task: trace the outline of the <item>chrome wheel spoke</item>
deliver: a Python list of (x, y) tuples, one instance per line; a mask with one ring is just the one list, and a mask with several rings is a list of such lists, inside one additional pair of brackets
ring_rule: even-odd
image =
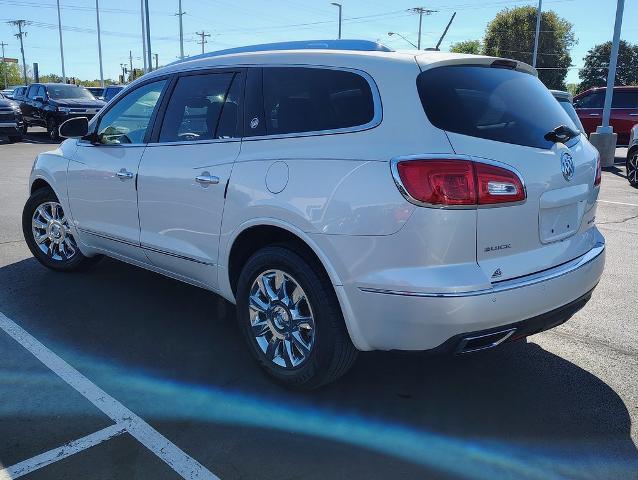
[(282, 368), (295, 368), (302, 364), (311, 354), (314, 344), (315, 325), (311, 306), (303, 289), (294, 278), (282, 270), (269, 270), (259, 274), (254, 281), (250, 291), (248, 304), (251, 332), (257, 344), (267, 359)]
[(32, 223), (32, 227), (35, 228), (42, 230), (44, 230), (46, 229), (48, 225), (47, 223), (42, 221), (38, 218), (33, 218)]
[(34, 238), (37, 244), (40, 245), (48, 239), (48, 235), (46, 234), (41, 234), (43, 235), (38, 235), (34, 236)]
[(74, 257), (77, 253), (78, 249), (66, 217), (62, 207), (58, 202), (51, 201), (40, 204), (35, 210), (32, 217), (32, 231), (33, 239), (41, 252), (50, 258), (57, 261), (67, 261)]

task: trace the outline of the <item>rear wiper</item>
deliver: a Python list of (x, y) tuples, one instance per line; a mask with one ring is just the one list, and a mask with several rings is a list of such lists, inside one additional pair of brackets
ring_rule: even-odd
[(555, 143), (564, 143), (572, 138), (576, 137), (581, 134), (565, 125), (560, 125), (551, 131), (544, 135), (545, 140)]

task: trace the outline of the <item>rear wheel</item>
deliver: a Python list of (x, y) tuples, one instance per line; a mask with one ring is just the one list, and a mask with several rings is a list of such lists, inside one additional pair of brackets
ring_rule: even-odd
[(287, 246), (270, 246), (256, 252), (245, 265), (239, 279), (237, 291), (237, 315), (252, 354), (264, 370), (275, 379), (286, 386), (299, 389), (317, 388), (335, 380), (344, 374), (353, 364), (357, 352), (348, 335), (338, 301), (332, 285), (320, 266), (306, 260)]
[(40, 263), (49, 268), (59, 271), (68, 271), (79, 270), (90, 266), (99, 261), (100, 257), (86, 257), (80, 252), (70, 227), (68, 218), (55, 194), (49, 188), (43, 188), (33, 193), (26, 203), (23, 211), (22, 224), (24, 237), (31, 252)]
[(629, 152), (626, 163), (627, 178), (631, 186), (638, 189), (638, 147)]
[(26, 135), (28, 132), (28, 128), (29, 126), (26, 121), (23, 121), (22, 131), (23, 135)]
[(20, 136), (9, 136), (8, 138), (10, 143), (16, 143), (22, 141), (23, 138), (22, 135), (18, 135)]
[(49, 137), (52, 141), (57, 141), (60, 139), (59, 134), (59, 128), (57, 120), (53, 117), (50, 117), (47, 122), (47, 130)]

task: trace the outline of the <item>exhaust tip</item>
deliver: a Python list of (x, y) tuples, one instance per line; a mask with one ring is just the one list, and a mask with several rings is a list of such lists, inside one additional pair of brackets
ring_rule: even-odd
[(471, 353), (493, 348), (501, 344), (510, 338), (515, 333), (516, 327), (504, 330), (477, 336), (471, 336), (463, 338), (460, 342), (456, 350), (456, 354), (462, 354)]

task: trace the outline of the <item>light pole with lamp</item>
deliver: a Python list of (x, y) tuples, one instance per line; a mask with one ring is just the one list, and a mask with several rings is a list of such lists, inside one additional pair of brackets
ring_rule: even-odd
[(416, 45), (404, 36), (402, 34), (395, 32), (388, 32), (388, 36), (398, 35), (396, 36), (398, 36), (414, 47), (416, 49), (418, 49), (417, 45)]
[(338, 7), (339, 14), (338, 19), (338, 39), (341, 39), (342, 33), (342, 4), (334, 2), (331, 2), (331, 5)]

